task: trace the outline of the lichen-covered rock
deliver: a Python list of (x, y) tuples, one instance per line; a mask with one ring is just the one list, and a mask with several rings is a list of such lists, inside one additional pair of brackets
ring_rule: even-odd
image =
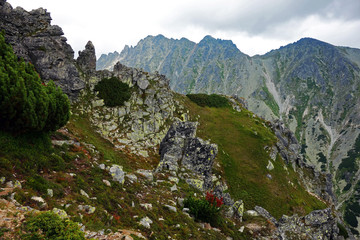
[(150, 226), (153, 222), (149, 217), (145, 217), (141, 219), (139, 223), (143, 226), (149, 229), (150, 229), (151, 226)]
[(234, 212), (235, 216), (241, 219), (244, 213), (244, 204), (242, 200), (239, 200), (235, 202), (232, 207), (234, 210)]
[(274, 224), (276, 228), (272, 235), (273, 238), (280, 239), (292, 239), (296, 238), (305, 239), (324, 239), (328, 240), (333, 239), (337, 239), (339, 231), (336, 220), (332, 214), (331, 209), (329, 208), (322, 210), (318, 210), (314, 211), (303, 217), (299, 217), (298, 215), (289, 216), (283, 215), (277, 222), (271, 215), (271, 214), (264, 209), (256, 205), (255, 209), (258, 213)]
[(75, 66), (74, 53), (67, 41), (61, 28), (55, 25), (51, 25), (51, 19), (50, 14), (45, 9), (41, 8), (28, 12), (20, 7), (13, 9), (11, 5), (4, 0), (0, 6), (0, 29), (4, 30), (6, 41), (12, 45), (16, 55), (33, 64), (43, 80), (54, 80), (56, 85), (60, 86), (67, 95), (73, 99), (77, 97), (80, 91), (85, 86), (83, 81), (79, 77), (78, 69)]
[(120, 184), (124, 184), (125, 180), (125, 172), (123, 170), (122, 166), (120, 166), (115, 164), (111, 166), (109, 170), (110, 175), (113, 177), (113, 180), (119, 182)]

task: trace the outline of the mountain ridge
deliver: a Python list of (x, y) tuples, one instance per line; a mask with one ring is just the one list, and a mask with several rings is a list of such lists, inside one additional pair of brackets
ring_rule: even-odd
[[(147, 71), (158, 71), (170, 78), (171, 89), (181, 93), (215, 93), (229, 95), (236, 95), (246, 99), (250, 110), (267, 119), (282, 119), (285, 123), (295, 134), (302, 148), (301, 152), (305, 160), (315, 165), (318, 170), (331, 173), (334, 181), (334, 190), (337, 194), (340, 202), (346, 202), (343, 206), (344, 212), (355, 213), (349, 207), (353, 201), (348, 192), (354, 190), (360, 176), (356, 155), (352, 154), (356, 148), (356, 142), (360, 132), (360, 117), (359, 113), (360, 99), (360, 50), (355, 48), (340, 47), (312, 38), (303, 38), (295, 42), (271, 51), (263, 55), (258, 55), (250, 57), (238, 50), (235, 45), (206, 36), (198, 43), (191, 42), (186, 46), (170, 39), (154, 42), (152, 37), (148, 37), (140, 41), (138, 45), (125, 52), (121, 52), (118, 59), (113, 59), (129, 66), (145, 69)], [(348, 160), (356, 166), (354, 170), (345, 167)]]

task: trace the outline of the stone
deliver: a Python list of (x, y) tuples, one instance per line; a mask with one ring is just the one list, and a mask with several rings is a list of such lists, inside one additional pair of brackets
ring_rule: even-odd
[(149, 225), (153, 223), (153, 222), (149, 217), (145, 217), (141, 219), (139, 223), (146, 228), (150, 229), (151, 226)]
[(55, 208), (54, 207), (52, 211), (58, 215), (59, 215), (59, 217), (63, 219), (68, 217), (67, 213), (63, 210), (61, 209)]
[(134, 174), (126, 174), (126, 177), (132, 182), (137, 182), (137, 176)]
[(125, 172), (123, 170), (122, 166), (121, 166), (114, 164), (114, 166), (113, 164), (111, 168), (110, 166), (109, 172), (110, 174), (113, 178), (113, 180), (119, 182), (120, 184), (124, 184), (125, 180)]
[(14, 188), (20, 188), (21, 190), (22, 187), (22, 183), (21, 185), (20, 181), (16, 180), (14, 184)]
[(176, 184), (175, 184), (170, 188), (171, 192), (177, 191), (178, 190)]
[(102, 180), (105, 185), (109, 187), (111, 187), (111, 183), (107, 180), (104, 179)]
[(200, 179), (186, 179), (186, 183), (187, 183), (192, 186), (198, 189), (198, 190), (202, 190), (200, 191), (204, 190), (204, 181)]
[(274, 167), (273, 163), (269, 160), (267, 167), (267, 169), (271, 171), (272, 169), (273, 171)]
[(47, 192), (48, 196), (53, 197), (53, 190), (51, 189), (47, 189)]
[(33, 196), (32, 195), (31, 200), (41, 203), (45, 203), (45, 200), (41, 197)]
[(236, 217), (241, 218), (243, 216), (244, 210), (244, 204), (242, 200), (239, 200), (235, 202), (232, 207), (234, 209), (234, 213)]
[(6, 184), (6, 187), (9, 188), (13, 188), (14, 186), (13, 182), (12, 181), (8, 181)]
[(257, 213), (259, 212), (257, 212), (253, 210), (247, 210), (245, 213), (246, 215), (255, 217), (260, 215)]
[(177, 199), (177, 203), (180, 207), (184, 207), (184, 198), (180, 198), (180, 197)]
[(266, 177), (271, 180), (272, 180), (272, 175), (271, 174), (267, 174)]
[(6, 180), (6, 178), (5, 177), (1, 177), (0, 180), (0, 184), (4, 184)]
[(153, 208), (152, 204), (147, 203), (141, 204), (139, 205), (147, 210), (152, 210), (152, 206)]
[(177, 184), (179, 183), (179, 179), (178, 178), (169, 176), (169, 178), (168, 178), (170, 182), (175, 182), (173, 183)]
[(105, 163), (104, 165), (103, 163), (99, 165), (99, 168), (103, 170), (105, 170)]
[(176, 207), (168, 205), (164, 205), (164, 207), (165, 207), (171, 211), (173, 212), (177, 212), (177, 211)]
[(151, 170), (138, 169), (136, 172), (147, 179), (149, 181), (153, 181), (153, 174)]
[(85, 198), (89, 198), (89, 196), (84, 190), (80, 189), (80, 193), (81, 195), (87, 197)]

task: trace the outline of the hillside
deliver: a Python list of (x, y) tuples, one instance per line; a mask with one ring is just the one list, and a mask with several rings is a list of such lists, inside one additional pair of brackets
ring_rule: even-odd
[[(58, 94), (65, 97), (61, 102), (52, 105), (50, 101), (34, 101), (34, 94), (52, 93), (53, 83), (48, 81), (46, 73), (53, 74), (55, 83), (63, 89), (72, 100), (70, 120), (65, 124), (61, 120), (61, 125), (35, 129), (21, 128), (28, 120), (19, 121), (18, 131), (3, 127), (0, 132), (0, 237), (7, 239), (51, 239), (61, 235), (68, 239), (229, 239), (280, 238), (331, 239), (348, 234), (342, 223), (342, 218), (333, 206), (336, 202), (331, 187), (331, 176), (319, 172), (303, 161), (299, 153), (301, 148), (293, 133), (278, 121), (273, 122), (267, 121), (248, 110), (244, 99), (219, 95), (183, 95), (170, 90), (170, 80), (164, 75), (126, 66), (119, 63), (115, 64), (112, 71), (95, 71), (95, 46), (89, 41), (76, 60), (71, 57), (72, 50), (63, 37), (61, 28), (52, 26), (49, 13), (41, 9), (28, 12), (20, 8), (14, 9), (5, 1), (0, 2), (5, 38), (1, 36), (1, 63), (2, 89), (21, 92), (9, 97), (28, 107), (38, 102), (43, 104), (33, 110), (34, 119), (46, 119), (45, 123), (58, 125), (51, 117), (68, 117), (69, 109), (61, 116), (62, 103), (67, 102), (66, 96), (57, 87)], [(27, 38), (25, 45), (13, 45), (15, 54), (23, 54), (26, 61), (33, 58), (34, 66), (19, 59), (11, 50), (12, 46), (5, 43), (12, 43), (15, 31), (17, 39)], [(26, 116), (26, 109), (16, 105), (13, 109), (4, 108), (4, 116), (15, 110)], [(206, 37), (201, 47), (206, 50), (208, 44), (216, 44), (223, 42)], [(217, 51), (231, 56), (232, 51), (226, 52), (227, 47), (234, 48), (233, 43), (226, 41), (226, 47)], [(53, 52), (45, 46), (60, 39), (61, 43)], [(38, 29), (37, 19), (44, 19), (42, 27)], [(17, 84), (8, 76), (16, 76)], [(64, 81), (64, 75), (74, 78)], [(51, 108), (57, 113), (52, 115)], [(59, 64), (60, 55), (63, 63)]]
[[(148, 71), (158, 71), (171, 79), (170, 85), (173, 90), (182, 93), (215, 93), (238, 96), (246, 99), (250, 110), (266, 119), (281, 119), (295, 134), (302, 147), (301, 152), (305, 161), (316, 166), (318, 170), (332, 174), (334, 183), (334, 189), (339, 200), (338, 208), (351, 212), (343, 203), (350, 202), (358, 180), (358, 169), (356, 144), (359, 133), (359, 93), (360, 73), (359, 62), (360, 50), (343, 47), (338, 47), (310, 38), (305, 38), (261, 56), (250, 57), (240, 52), (231, 41), (225, 41), (207, 36), (197, 44), (185, 39), (178, 40), (168, 39), (160, 35), (155, 37), (149, 36), (142, 40), (134, 47), (124, 49), (113, 62), (119, 61), (124, 64), (135, 67), (142, 68)], [(104, 54), (98, 62), (107, 58)], [(111, 68), (111, 65), (103, 66), (97, 66)], [(350, 213), (360, 217), (356, 212)], [(353, 227), (358, 225), (353, 222)]]

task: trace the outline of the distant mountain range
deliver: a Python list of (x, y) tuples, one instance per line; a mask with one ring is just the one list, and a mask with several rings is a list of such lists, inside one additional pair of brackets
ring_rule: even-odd
[[(134, 47), (125, 47), (120, 53), (116, 52), (101, 56), (97, 62), (97, 69), (111, 69), (117, 61), (128, 66), (142, 68), (146, 71), (158, 71), (171, 79), (170, 85), (173, 90), (182, 93), (216, 93), (228, 95), (237, 95), (246, 99), (249, 109), (268, 120), (281, 118), (295, 134), (302, 147), (301, 152), (306, 160), (315, 165), (318, 169), (332, 174), (334, 182), (334, 189), (339, 198), (340, 206), (349, 206), (357, 200), (353, 193), (360, 186), (359, 178), (360, 174), (358, 160), (360, 156), (360, 97), (360, 50), (346, 47), (338, 47), (315, 39), (305, 38), (264, 55), (251, 57), (241, 52), (231, 41), (216, 39), (210, 36), (204, 37), (198, 44), (184, 38), (177, 40), (159, 36), (149, 36), (142, 40)], [(353, 209), (346, 207), (347, 215), (360, 215)]]

